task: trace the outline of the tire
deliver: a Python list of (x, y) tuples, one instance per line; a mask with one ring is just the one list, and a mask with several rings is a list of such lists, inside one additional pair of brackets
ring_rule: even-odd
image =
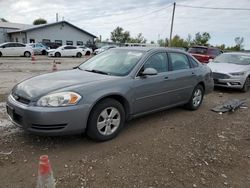
[(82, 56), (82, 55), (79, 51), (76, 55), (76, 57), (81, 58)]
[(24, 53), (24, 57), (31, 57), (31, 53), (27, 51), (25, 52)]
[(55, 57), (61, 57), (61, 54), (58, 52), (56, 52), (55, 55)]
[(89, 56), (90, 55), (90, 51), (87, 51), (85, 54), (85, 56)]
[(2, 57), (2, 53), (0, 51), (0, 57)]
[(43, 50), (42, 53), (42, 55), (47, 55), (47, 54), (46, 50)]
[(243, 87), (242, 90), (243, 92), (247, 92), (249, 90), (250, 86), (250, 76), (248, 77), (247, 77)]
[[(117, 135), (120, 131), (124, 125), (125, 121), (125, 112), (123, 106), (117, 101), (113, 99), (104, 99), (95, 106), (90, 114), (87, 129), (87, 135), (91, 138), (98, 141), (106, 141), (111, 139), (117, 136)], [(114, 113), (113, 118), (111, 114), (111, 113), (113, 112)], [(98, 121), (99, 123), (99, 128), (98, 125)]]
[(193, 89), (192, 95), (189, 101), (186, 105), (186, 108), (190, 110), (197, 110), (200, 106), (202, 103), (204, 95), (204, 89), (201, 85), (197, 85), (194, 90)]

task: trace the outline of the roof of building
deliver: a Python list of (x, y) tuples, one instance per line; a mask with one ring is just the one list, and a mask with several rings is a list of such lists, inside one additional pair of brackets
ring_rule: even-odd
[(23, 29), (27, 29), (35, 26), (27, 24), (14, 23), (8, 22), (4, 22), (0, 21), (0, 28), (15, 29), (19, 29), (17, 30)]
[(89, 35), (95, 38), (97, 38), (96, 36), (76, 26), (66, 21), (58, 21), (60, 22), (56, 22), (47, 24), (35, 25), (37, 26), (32, 25), (32, 27), (23, 29), (21, 29), (14, 31), (9, 31), (8, 33), (24, 32), (26, 32), (38, 29), (47, 27), (59, 24), (67, 24), (76, 29)]

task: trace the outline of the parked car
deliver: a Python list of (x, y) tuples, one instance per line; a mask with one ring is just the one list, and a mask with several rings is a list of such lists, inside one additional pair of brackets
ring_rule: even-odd
[(32, 47), (32, 48), (34, 52), (34, 54), (45, 55), (47, 55), (47, 50), (49, 50), (49, 47), (46, 46), (41, 43), (28, 43), (30, 44), (26, 44), (31, 47)]
[(56, 49), (61, 46), (63, 46), (59, 43), (53, 42), (39, 42), (50, 49)]
[(93, 52), (94, 51), (90, 48), (85, 47), (87, 46), (79, 46), (77, 47), (82, 49), (82, 54), (85, 55), (91, 55)]
[(25, 44), (14, 42), (8, 42), (6, 43), (0, 44), (0, 57), (3, 56), (19, 56), (30, 57), (32, 55), (33, 51), (31, 47), (30, 46), (26, 46)]
[(213, 59), (217, 56), (221, 54), (223, 52), (220, 49), (212, 47), (200, 46), (195, 46), (190, 48), (189, 48), (188, 52), (198, 60), (202, 63), (208, 63), (209, 61), (209, 59)]
[(109, 46), (104, 46), (100, 48), (95, 50), (94, 53), (94, 55), (96, 55), (103, 52), (112, 48), (116, 48), (118, 46), (111, 45), (107, 45)]
[(65, 56), (63, 57), (67, 56), (72, 57), (76, 56), (74, 57), (80, 57), (78, 58), (82, 57), (83, 53), (82, 49), (75, 46), (69, 45), (66, 45), (59, 47), (60, 48), (48, 50), (48, 56), (53, 57), (58, 57)]
[(93, 53), (96, 49), (98, 49), (97, 45), (95, 44), (87, 43), (85, 46), (91, 49), (92, 49)]
[(249, 90), (250, 84), (250, 54), (248, 53), (231, 52), (229, 53), (224, 53), (220, 55), (213, 60), (208, 65), (211, 69), (213, 73), (214, 82), (215, 86), (225, 87), (232, 88), (240, 89), (245, 92)]
[(30, 132), (43, 135), (57, 135), (79, 133), (86, 131), (89, 137), (102, 141), (114, 138), (121, 130), (126, 120), (150, 113), (181, 105), (185, 105), (189, 110), (195, 110), (199, 108), (202, 103), (204, 94), (213, 91), (213, 80), (211, 71), (207, 66), (201, 64), (188, 54), (180, 51), (163, 48), (133, 48), (116, 48), (107, 51), (86, 61), (74, 69), (41, 75), (26, 80), (16, 85), (12, 90), (7, 100), (7, 111), (12, 122)]

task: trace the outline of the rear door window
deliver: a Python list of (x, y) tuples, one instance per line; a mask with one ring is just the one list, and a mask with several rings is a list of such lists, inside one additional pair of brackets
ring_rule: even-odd
[(188, 50), (189, 53), (200, 54), (207, 54), (208, 49), (203, 47), (193, 47)]
[(185, 54), (173, 52), (172, 52), (168, 54), (170, 55), (169, 56), (171, 61), (171, 68), (173, 71), (180, 70), (190, 69), (190, 66), (188, 58)]

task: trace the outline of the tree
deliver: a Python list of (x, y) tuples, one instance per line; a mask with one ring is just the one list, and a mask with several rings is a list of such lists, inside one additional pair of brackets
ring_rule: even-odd
[(159, 39), (157, 42), (160, 47), (167, 47), (169, 42), (169, 41), (166, 37), (165, 41), (164, 39)]
[(123, 28), (118, 26), (117, 28), (112, 31), (114, 32), (111, 32), (111, 40), (114, 42), (125, 43), (129, 41), (130, 37), (130, 33), (128, 31), (124, 31), (124, 29)]
[(211, 37), (209, 33), (205, 32), (201, 34), (200, 32), (199, 32), (195, 34), (195, 38), (193, 42), (194, 42), (195, 45), (203, 45), (207, 46), (208, 45), (208, 41), (209, 41)]
[(36, 25), (47, 24), (47, 21), (46, 20), (42, 18), (39, 18), (33, 21), (33, 25)]
[(4, 18), (0, 18), (0, 21), (3, 22), (9, 22)]
[(242, 37), (237, 37), (233, 40), (235, 40), (236, 46), (237, 49), (240, 50), (243, 48), (244, 38)]
[(188, 46), (188, 42), (180, 37), (179, 35), (175, 35), (172, 40), (171, 42), (171, 46), (176, 47), (182, 47), (187, 48)]
[(131, 37), (129, 41), (131, 43), (146, 43), (147, 40), (142, 36), (142, 33), (140, 33), (134, 38)]

